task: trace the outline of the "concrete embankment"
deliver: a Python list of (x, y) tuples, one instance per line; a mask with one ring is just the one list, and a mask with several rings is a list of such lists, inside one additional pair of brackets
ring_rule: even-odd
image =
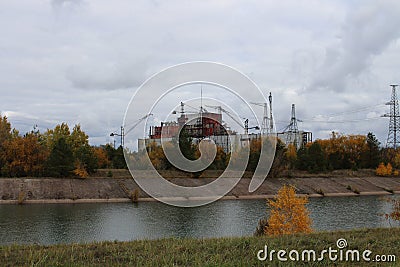
[[(139, 188), (133, 179), (123, 176), (114, 178), (89, 178), (85, 179), (63, 178), (0, 178), (0, 204), (24, 202), (25, 203), (77, 203), (100, 202), (121, 202), (130, 201), (131, 194), (135, 189), (139, 189), (139, 201), (151, 201), (148, 195)], [(296, 186), (298, 195), (306, 195), (310, 197), (347, 196), (372, 195), (387, 195), (400, 193), (400, 177), (377, 177), (376, 176), (363, 178), (357, 177), (332, 177), (282, 178), (266, 179), (262, 185), (253, 193), (248, 192), (250, 178), (242, 178), (235, 188), (224, 197), (226, 199), (256, 199), (272, 197), (276, 194), (280, 187), (285, 184), (290, 184)], [(183, 186), (198, 186), (210, 183), (216, 179), (213, 178), (171, 178), (170, 182)]]

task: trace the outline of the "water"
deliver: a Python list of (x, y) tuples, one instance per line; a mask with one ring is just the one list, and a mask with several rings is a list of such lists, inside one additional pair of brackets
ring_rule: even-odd
[[(47, 244), (117, 240), (123, 241), (139, 239), (154, 239), (166, 237), (212, 237), (252, 235), (260, 218), (265, 216), (266, 205), (264, 200), (225, 200), (213, 203), (209, 205), (195, 208), (178, 208), (155, 202), (143, 202), (136, 205), (129, 203), (64, 204), (7, 205), (0, 205), (0, 244), (25, 243)], [(317, 230), (332, 230), (362, 228), (389, 227), (388, 223), (381, 214), (390, 211), (390, 205), (377, 196), (363, 197), (312, 198), (308, 205), (313, 221), (313, 227)]]

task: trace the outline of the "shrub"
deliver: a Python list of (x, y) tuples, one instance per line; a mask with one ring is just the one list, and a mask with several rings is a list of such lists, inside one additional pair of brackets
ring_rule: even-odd
[(88, 177), (88, 173), (82, 164), (78, 163), (77, 162), (76, 167), (73, 171), (74, 175), (78, 176), (80, 178), (86, 178)]
[[(385, 164), (384, 163), (380, 163), (378, 167), (375, 172), (377, 176), (388, 176), (392, 175), (393, 169), (391, 164), (389, 162), (385, 167)], [(398, 174), (397, 170), (396, 173)]]
[(359, 192), (358, 188), (350, 186), (352, 185), (347, 185), (346, 189), (351, 191), (356, 194), (360, 194), (360, 190)]
[(24, 191), (20, 191), (18, 195), (18, 204), (20, 205), (24, 203), (26, 194), (25, 193)]
[(258, 225), (255, 232), (254, 231), (254, 236), (263, 236), (265, 234), (265, 230), (267, 226), (268, 228), (268, 220), (267, 218), (263, 218), (259, 220)]
[(388, 202), (392, 204), (392, 211), (389, 213), (384, 214), (386, 220), (392, 220), (396, 222), (400, 223), (400, 199), (387, 199), (387, 203)]
[(389, 177), (392, 173), (392, 169), (393, 169), (391, 164), (389, 162), (386, 167), (387, 173), (387, 174)]
[(137, 187), (131, 194), (131, 199), (133, 203), (137, 203), (139, 198), (139, 191)]
[(324, 196), (324, 191), (320, 188), (316, 190), (316, 194), (317, 193), (321, 195)]
[(274, 236), (281, 235), (299, 233), (308, 233), (312, 232), (311, 225), (311, 220), (309, 216), (309, 212), (305, 206), (308, 202), (308, 199), (304, 197), (297, 197), (293, 186), (284, 185), (278, 192), (277, 198), (268, 201), (268, 205), (271, 209), (267, 224), (268, 224), (265, 228), (265, 234)]

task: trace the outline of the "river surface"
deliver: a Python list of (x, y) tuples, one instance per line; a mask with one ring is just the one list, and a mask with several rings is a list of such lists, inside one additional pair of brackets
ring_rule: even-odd
[[(135, 205), (131, 203), (58, 204), (4, 205), (0, 205), (0, 244), (23, 244), (27, 243), (48, 244), (116, 240), (123, 241), (141, 239), (154, 239), (166, 237), (208, 237), (241, 236), (252, 235), (260, 218), (266, 215), (266, 200), (221, 200), (205, 206), (193, 208), (181, 208), (169, 206), (158, 202), (142, 202)], [(318, 230), (332, 230), (362, 228), (389, 227), (388, 223), (381, 214), (391, 211), (390, 204), (386, 203), (381, 196), (364, 196), (362, 197), (345, 197), (311, 198), (308, 205), (313, 221), (313, 229)]]

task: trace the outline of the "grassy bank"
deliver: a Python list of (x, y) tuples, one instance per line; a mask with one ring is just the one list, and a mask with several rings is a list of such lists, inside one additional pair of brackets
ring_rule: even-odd
[[(0, 265), (5, 266), (119, 266), (247, 266), (279, 266), (280, 264), (276, 259), (276, 253), (274, 262), (260, 262), (255, 254), (266, 245), (271, 249), (279, 250), (284, 249), (288, 251), (295, 249), (299, 251), (307, 249), (312, 249), (319, 252), (330, 247), (337, 250), (336, 241), (340, 238), (345, 238), (348, 243), (348, 249), (357, 249), (361, 251), (368, 249), (372, 251), (371, 258), (375, 255), (396, 255), (396, 262), (382, 264), (370, 263), (370, 266), (400, 266), (400, 227), (390, 229), (370, 229), (341, 232), (326, 232), (307, 235), (296, 235), (277, 238), (256, 237), (202, 239), (168, 239), (145, 241), (119, 242), (105, 242), (85, 244), (57, 245), (50, 246), (24, 245), (0, 246)], [(288, 262), (280, 266), (299, 266), (304, 265), (319, 266), (334, 265), (325, 257), (325, 261), (312, 263)], [(336, 262), (336, 266), (365, 266), (366, 262)]]

